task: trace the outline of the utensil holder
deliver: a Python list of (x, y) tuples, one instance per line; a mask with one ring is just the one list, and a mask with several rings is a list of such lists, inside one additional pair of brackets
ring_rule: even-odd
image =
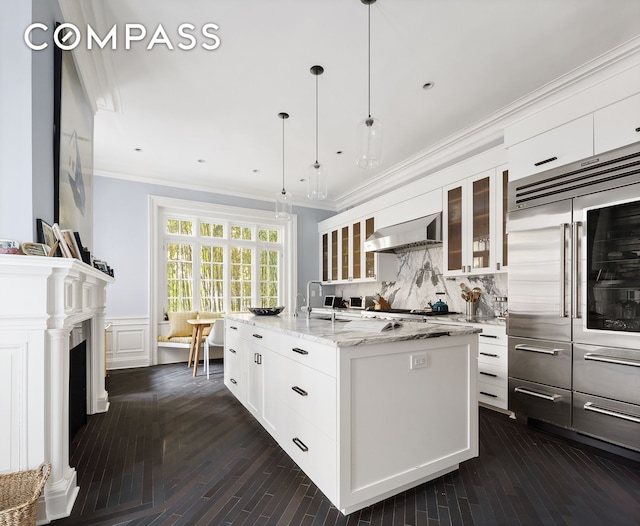
[(476, 315), (477, 307), (477, 302), (466, 302), (466, 316), (469, 317), (474, 316)]

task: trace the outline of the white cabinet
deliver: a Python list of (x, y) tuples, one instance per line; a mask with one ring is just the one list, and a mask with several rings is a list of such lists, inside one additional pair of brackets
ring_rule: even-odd
[(320, 233), (320, 274), (322, 282), (328, 284), (374, 281), (391, 281), (397, 278), (397, 257), (393, 254), (383, 254), (365, 251), (363, 247), (364, 242), (376, 229), (376, 220), (373, 216), (355, 220), (350, 222)]
[(507, 259), (506, 234), (506, 195), (509, 173), (505, 166), (486, 171), (444, 188), (443, 193), (444, 222), (443, 235), (444, 274), (449, 275), (493, 273), (506, 270)]
[(225, 329), (224, 362), (224, 383), (241, 403), (245, 404), (246, 392), (246, 382), (243, 373), (244, 368), (242, 362), (243, 355), (239, 330), (239, 324), (236, 322), (226, 324)]
[(540, 172), (583, 159), (593, 154), (593, 115), (590, 114), (557, 127), (514, 145), (509, 148), (509, 165), (510, 177), (512, 181)]
[(594, 117), (594, 155), (633, 143), (640, 140), (640, 92), (636, 95), (629, 97), (595, 112)]
[(481, 325), (483, 331), (479, 336), (478, 359), (478, 399), (481, 403), (504, 410), (508, 410), (508, 349), (506, 331), (506, 326)]
[[(477, 414), (476, 410), (477, 338), (475, 334), (340, 347), (334, 344), (306, 339), (306, 332), (295, 335), (291, 333), (294, 324), (300, 331), (309, 331), (306, 320), (286, 322), (286, 332), (277, 320), (256, 324), (227, 317), (225, 323), (228, 329), (235, 325), (240, 336), (235, 342), (246, 352), (247, 393), (245, 405), (285, 451), (338, 509), (347, 514), (396, 494), (403, 489), (420, 484), (457, 468), (458, 464), (477, 455)], [(421, 366), (412, 366), (418, 357), (421, 361)], [(386, 424), (380, 425), (381, 414)]]

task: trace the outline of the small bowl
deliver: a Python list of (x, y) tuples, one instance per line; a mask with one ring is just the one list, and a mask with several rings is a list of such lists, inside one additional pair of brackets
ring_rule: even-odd
[(284, 306), (279, 306), (277, 307), (249, 307), (249, 311), (253, 314), (259, 316), (271, 316), (280, 314), (285, 308)]

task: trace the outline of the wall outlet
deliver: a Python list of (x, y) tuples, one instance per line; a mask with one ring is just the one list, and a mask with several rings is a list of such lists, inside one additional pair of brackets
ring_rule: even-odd
[(419, 353), (421, 354), (410, 355), (410, 369), (414, 369), (423, 368), (427, 367), (427, 353)]

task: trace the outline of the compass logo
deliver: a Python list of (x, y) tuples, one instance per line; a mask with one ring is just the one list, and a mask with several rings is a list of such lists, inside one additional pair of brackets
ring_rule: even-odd
[[(154, 28), (153, 32), (149, 32), (143, 24), (137, 23), (128, 23), (119, 28), (115, 23), (104, 36), (100, 36), (90, 25), (86, 25), (86, 31), (84, 35), (79, 27), (70, 23), (61, 23), (53, 31), (54, 44), (62, 50), (73, 50), (84, 42), (88, 51), (98, 46), (101, 50), (108, 46), (114, 50), (123, 45), (125, 50), (130, 50), (133, 46), (146, 45), (146, 50), (151, 50), (156, 46), (162, 46), (170, 50), (177, 48), (183, 50), (190, 50), (196, 48), (199, 43), (201, 48), (211, 51), (216, 50), (221, 44), (221, 38), (215, 33), (220, 29), (216, 23), (207, 23), (199, 27), (191, 23), (182, 23), (175, 29), (175, 34), (171, 34), (160, 24)], [(33, 38), (39, 32), (49, 32), (49, 27), (44, 23), (33, 23), (27, 27), (24, 33), (24, 40), (27, 46), (33, 50), (41, 50), (48, 47), (48, 42), (34, 43)], [(151, 38), (146, 41), (148, 34)]]

